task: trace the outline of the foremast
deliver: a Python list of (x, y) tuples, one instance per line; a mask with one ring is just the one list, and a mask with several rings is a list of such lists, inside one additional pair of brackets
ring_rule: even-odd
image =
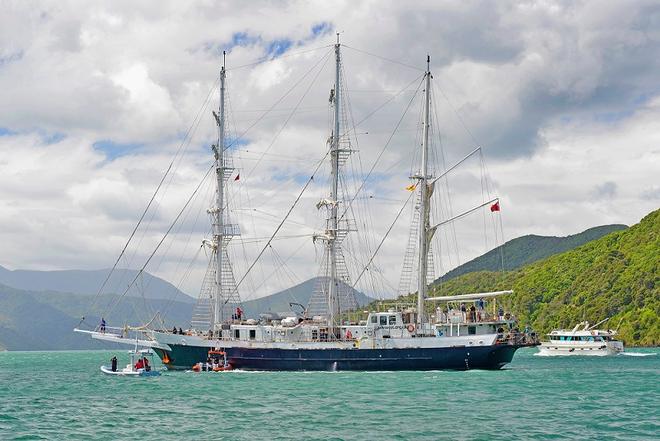
[(213, 286), (209, 290), (212, 314), (210, 328), (215, 332), (220, 330), (222, 324), (234, 318), (233, 311), (240, 301), (227, 249), (229, 241), (235, 236), (241, 235), (238, 225), (229, 223), (227, 212), (226, 187), (227, 181), (234, 171), (227, 150), (225, 129), (226, 125), (226, 111), (225, 106), (226, 96), (226, 69), (223, 59), (223, 65), (220, 72), (220, 101), (218, 111), (213, 113), (217, 127), (217, 141), (212, 146), (215, 161), (214, 165), (216, 177), (216, 192), (215, 205), (207, 210), (211, 218), (213, 235), (211, 242), (204, 241), (213, 250), (207, 274), (214, 273)]
[(430, 201), (433, 191), (433, 182), (429, 182), (431, 177), (428, 171), (429, 137), (430, 113), (430, 81), (431, 77), (430, 68), (430, 56), (427, 55), (427, 69), (425, 75), (425, 92), (424, 115), (422, 149), (422, 161), (420, 173), (414, 177), (418, 179), (418, 186), (420, 190), (420, 211), (419, 230), (418, 234), (419, 244), (417, 314), (416, 320), (417, 332), (423, 332), (424, 316), (424, 302), (427, 295), (428, 257), (430, 244), (435, 228), (431, 228), (430, 223)]

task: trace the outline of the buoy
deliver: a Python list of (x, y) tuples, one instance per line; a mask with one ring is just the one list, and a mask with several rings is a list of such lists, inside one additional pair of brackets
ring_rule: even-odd
[(407, 329), (409, 333), (414, 333), (415, 329), (415, 325), (411, 323), (407, 325)]

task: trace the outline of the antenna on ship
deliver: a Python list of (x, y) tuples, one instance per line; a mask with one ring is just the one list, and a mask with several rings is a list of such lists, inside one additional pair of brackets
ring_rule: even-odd
[(424, 322), (424, 299), (426, 298), (427, 290), (428, 258), (430, 241), (436, 228), (430, 228), (430, 199), (433, 192), (433, 181), (429, 185), (428, 164), (429, 136), (430, 106), (430, 81), (431, 77), (430, 68), (430, 55), (427, 54), (427, 69), (425, 75), (425, 97), (422, 150), (422, 163), (420, 172), (418, 176), (418, 185), (420, 189), (420, 207), (419, 230), (418, 236), (419, 242), (418, 287), (417, 310), (417, 318), (416, 322), (418, 333), (421, 330)]

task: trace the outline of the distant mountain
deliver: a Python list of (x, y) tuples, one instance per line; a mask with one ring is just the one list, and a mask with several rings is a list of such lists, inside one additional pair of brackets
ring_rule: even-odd
[(619, 224), (612, 224), (591, 228), (580, 233), (563, 237), (530, 235), (523, 236), (509, 241), (485, 254), (455, 268), (438, 279), (433, 283), (445, 282), (464, 274), (479, 271), (502, 271), (502, 249), (504, 256), (504, 270), (513, 270), (523, 266), (572, 249), (616, 231), (625, 230), (628, 226)]
[[(101, 295), (92, 311), (88, 310), (91, 304), (89, 295), (44, 291), (40, 292), (21, 290), (0, 284), (0, 346), (10, 350), (49, 350), (107, 348), (115, 345), (92, 340), (88, 336), (72, 332), (73, 328), (79, 325), (84, 329), (90, 329), (98, 325), (102, 311), (108, 311), (108, 306), (117, 299), (117, 295)], [(166, 312), (166, 328), (175, 325), (185, 327), (190, 321), (193, 304), (161, 299), (146, 299), (126, 296), (106, 318), (109, 326), (122, 326), (126, 323), (135, 324), (147, 322), (156, 311)], [(80, 318), (86, 314), (85, 322), (80, 324)]]
[[(268, 312), (277, 313), (285, 313), (291, 311), (290, 302), (300, 303), (306, 307), (313, 292), (318, 278), (313, 278), (292, 287), (268, 296), (243, 302), (243, 308), (247, 317), (257, 318), (259, 314)], [(365, 305), (375, 300), (354, 289), (354, 294), (357, 301), (360, 306)], [(293, 311), (300, 312), (300, 307), (293, 307)]]
[[(185, 328), (189, 326), (192, 313), (193, 305), (190, 298), (178, 296), (186, 302), (157, 298), (145, 298), (127, 295), (117, 302), (119, 296), (115, 294), (102, 294), (94, 303), (89, 293), (68, 293), (52, 290), (23, 290), (0, 284), (0, 350), (48, 350), (113, 348), (113, 344), (94, 340), (83, 334), (74, 333), (73, 328), (79, 326), (84, 329), (91, 329), (98, 325), (103, 314), (109, 326), (135, 325), (148, 322), (158, 310), (165, 319), (164, 327), (169, 329), (173, 326)], [(311, 279), (296, 286), (269, 296), (245, 302), (243, 308), (247, 317), (257, 318), (261, 312), (286, 313), (291, 310), (288, 302), (299, 302), (306, 306), (313, 291), (317, 279)], [(374, 300), (355, 290), (355, 296), (361, 306)], [(60, 287), (73, 286), (66, 284), (66, 278), (61, 276)], [(78, 271), (67, 271), (69, 275), (78, 273)], [(85, 320), (81, 325), (80, 320), (84, 314)], [(19, 283), (25, 279), (18, 279)]]
[(601, 325), (613, 329), (620, 325), (620, 336), (627, 345), (639, 345), (654, 346), (660, 345), (660, 210), (656, 210), (628, 229), (614, 232), (569, 251), (555, 255), (503, 274), (499, 272), (476, 272), (465, 274), (434, 287), (432, 295), (452, 295), (470, 292), (480, 292), (513, 288), (514, 294), (502, 298), (524, 325), (530, 325), (542, 334), (559, 327), (571, 327), (585, 319), (593, 323), (611, 316), (608, 323)]
[[(20, 270), (8, 270), (0, 265), (0, 284), (23, 290), (34, 291), (54, 291), (85, 295), (96, 295), (111, 269), (91, 270), (72, 270), (50, 271)], [(195, 300), (166, 281), (145, 272), (127, 295), (141, 297), (141, 289), (144, 293), (144, 297), (148, 299), (175, 299), (182, 302), (193, 303)], [(139, 272), (135, 270), (117, 269), (110, 278), (104, 289), (102, 294), (121, 294)]]

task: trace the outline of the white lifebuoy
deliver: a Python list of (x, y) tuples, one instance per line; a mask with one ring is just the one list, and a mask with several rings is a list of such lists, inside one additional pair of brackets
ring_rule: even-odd
[(414, 333), (415, 331), (415, 325), (411, 323), (407, 325), (407, 329), (409, 333)]

